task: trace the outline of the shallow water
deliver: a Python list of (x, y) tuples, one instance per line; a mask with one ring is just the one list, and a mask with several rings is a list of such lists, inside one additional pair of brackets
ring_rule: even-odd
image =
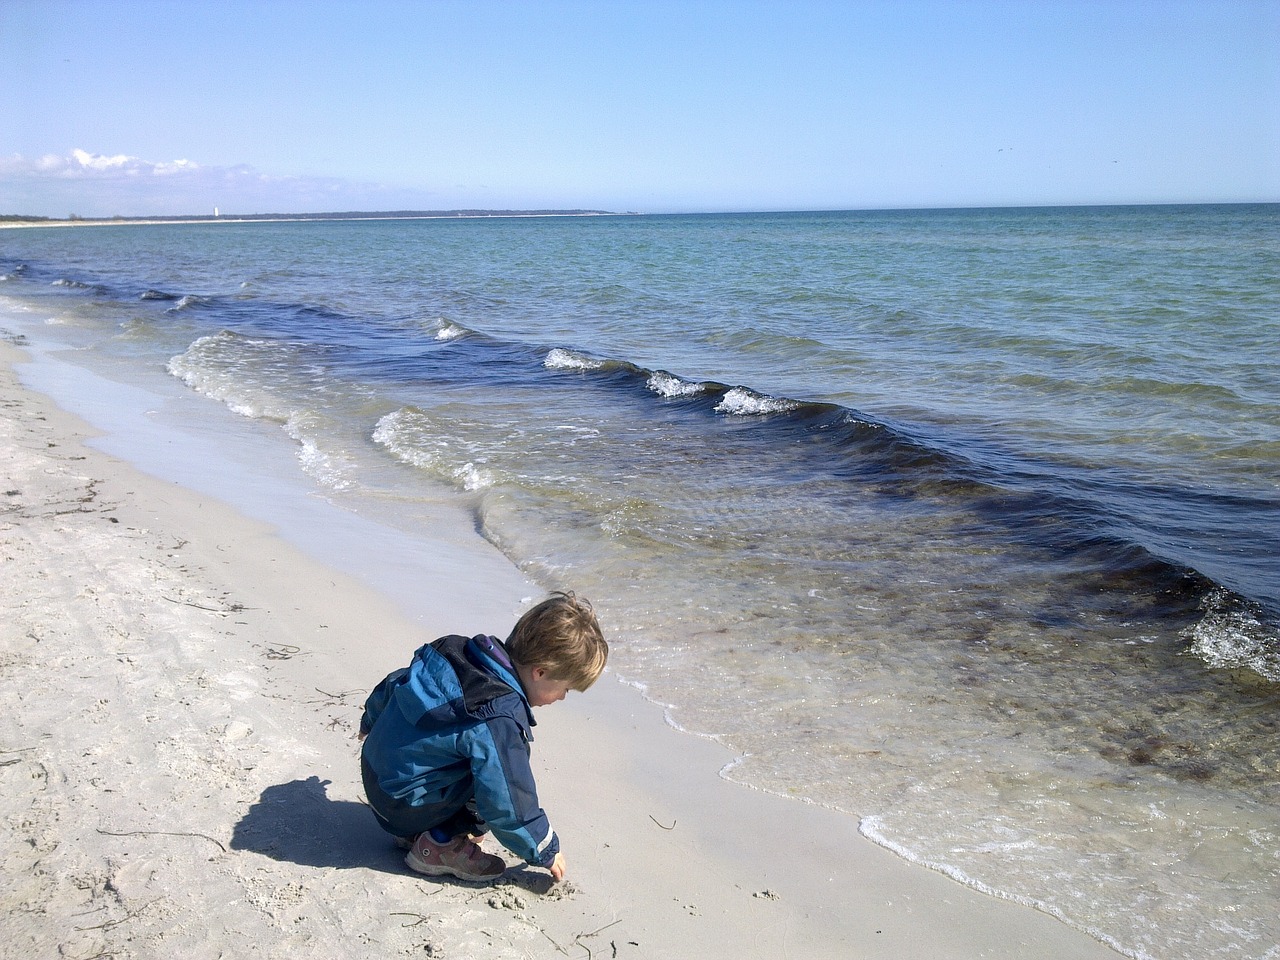
[(612, 637), (614, 671), (666, 705), (673, 723), (724, 740), (741, 755), (726, 777), (852, 812), (875, 840), (981, 887), (1041, 905), (1136, 957), (1280, 957), (1274, 905), (1280, 892), (1280, 713), (1280, 219), (1267, 206), (118, 227), (0, 231), (0, 295), (28, 310), (9, 327), (125, 383), (164, 378), (237, 411), (247, 426), (275, 422), (301, 468), (328, 497), (412, 532), (425, 505), (447, 502), (470, 511), (479, 530), (544, 587), (569, 586), (593, 598)]

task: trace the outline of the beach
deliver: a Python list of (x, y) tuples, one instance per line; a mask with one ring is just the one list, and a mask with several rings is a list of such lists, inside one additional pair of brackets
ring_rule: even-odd
[(1099, 957), (1115, 955), (1105, 945), (1037, 910), (972, 890), (890, 853), (859, 835), (856, 818), (727, 782), (716, 774), (735, 758), (718, 743), (679, 733), (663, 722), (661, 710), (608, 673), (590, 692), (538, 713), (534, 759), (541, 799), (561, 837), (569, 868), (565, 882), (553, 886), (545, 872), (515, 864), (502, 881), (489, 887), (428, 880), (412, 874), (361, 803), (355, 733), (365, 692), (421, 643), (447, 632), (504, 633), (533, 594), (521, 574), (478, 536), (470, 546), (468, 569), (456, 570), (456, 538), (441, 544), (457, 575), (424, 582), (432, 614), (409, 617), (388, 598), (298, 549), (214, 498), (148, 475), (85, 444), (90, 428), (15, 379), (22, 351), (3, 344), (1, 442), (5, 449), (2, 690), (7, 706), (0, 741), (4, 937), (16, 955), (88, 957), (374, 956), (491, 957)]
[[(235, 705), (208, 721), (254, 769), (224, 821), (235, 843), (181, 818), (180, 829), (260, 852), (277, 823), (243, 816), (265, 793), (271, 811), (285, 784), (329, 781), (318, 804), (359, 803), (349, 731), (366, 691), (421, 643), (446, 633), (505, 635), (520, 612), (552, 589), (573, 589), (593, 601), (612, 645), (607, 682), (542, 713), (535, 753), (551, 823), (576, 841), (565, 839), (578, 914), (550, 933), (559, 945), (627, 916), (634, 928), (607, 944), (688, 947), (710, 891), (731, 877), (746, 906), (709, 937), (725, 951), (813, 924), (839, 946), (884, 938), (882, 880), (844, 861), (870, 842), (877, 860), (1049, 916), (1135, 960), (1241, 960), (1276, 956), (1278, 686), (1276, 286), (1254, 261), (1277, 246), (1276, 207), (1234, 206), (121, 226), (96, 230), (13, 230), (0, 234), (0, 339), (23, 350), (20, 383), (82, 422), (86, 503), (143, 504), (128, 529), (164, 530), (158, 559), (199, 573), (197, 586), (139, 595), (148, 620), (107, 631), (147, 647), (183, 631), (147, 625), (180, 614), (224, 632), (226, 668), (173, 669), (208, 686), (180, 696), (166, 672), (161, 696)], [(335, 725), (297, 738), (311, 752), (334, 740), (333, 761), (273, 769), (253, 752), (272, 729), (307, 729)], [(159, 482), (164, 495), (105, 493), (98, 455)], [(169, 763), (190, 755), (148, 702), (149, 750)], [(370, 842), (391, 877), (412, 881), (375, 833), (344, 861), (366, 866)], [(269, 721), (246, 711), (264, 697), (306, 719)], [(658, 891), (654, 923), (639, 918), (638, 889)], [(629, 800), (578, 795), (620, 781)], [(765, 865), (814, 882), (788, 889)], [(711, 852), (724, 861), (704, 876), (691, 867)], [(186, 506), (162, 525), (157, 515), (169, 500)], [(192, 532), (209, 515), (213, 542)]]

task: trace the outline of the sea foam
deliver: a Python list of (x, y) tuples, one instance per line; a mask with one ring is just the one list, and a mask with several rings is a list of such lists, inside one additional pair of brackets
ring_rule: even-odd
[(757, 416), (788, 412), (796, 409), (801, 405), (793, 400), (768, 396), (743, 387), (734, 387), (727, 392), (715, 408), (716, 412), (738, 416)]
[(1275, 636), (1247, 609), (1231, 609), (1228, 592), (1216, 588), (1205, 598), (1203, 605), (1207, 611), (1204, 618), (1187, 630), (1186, 635), (1191, 642), (1190, 651), (1211, 667), (1229, 669), (1247, 668), (1269, 681), (1280, 682), (1280, 651), (1275, 650)]
[(473, 458), (460, 464), (455, 460), (451, 460), (438, 442), (433, 446), (425, 441), (430, 427), (421, 411), (403, 408), (385, 415), (378, 422), (371, 436), (374, 442), (381, 446), (402, 462), (459, 485), (466, 491), (482, 490), (493, 486), (498, 480), (493, 471)]
[(544, 361), (544, 366), (548, 369), (575, 370), (584, 371), (597, 370), (605, 367), (605, 362), (568, 349), (556, 347), (550, 350)]
[(706, 391), (707, 387), (704, 383), (688, 381), (664, 371), (655, 371), (648, 379), (646, 385), (649, 390), (662, 396), (670, 398), (695, 395)]

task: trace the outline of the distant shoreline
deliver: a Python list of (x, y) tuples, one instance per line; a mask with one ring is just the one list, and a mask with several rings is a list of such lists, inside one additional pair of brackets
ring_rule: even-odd
[(634, 216), (635, 212), (621, 213), (597, 210), (490, 210), (466, 209), (442, 211), (330, 212), (326, 213), (156, 216), (97, 218), (93, 217), (55, 218), (16, 215), (0, 216), (0, 228), (54, 227), (218, 223), (332, 221), (357, 220), (462, 219), (503, 218)]
[[(0, 214), (0, 228), (131, 225), (374, 220), (452, 219), (586, 217), (631, 217), (648, 215), (638, 211), (611, 211), (582, 209), (510, 210), (460, 209), (439, 211), (392, 211), (210, 215), (83, 217), (57, 218), (15, 214)], [(989, 207), (977, 206), (836, 208), (826, 209), (704, 211), (665, 212), (652, 215), (698, 216), (703, 215), (746, 216), (768, 214), (871, 213), (922, 213), (1012, 210), (1094, 209), (1255, 206), (1280, 207), (1280, 201), (1213, 201), (1129, 203), (1031, 204)]]

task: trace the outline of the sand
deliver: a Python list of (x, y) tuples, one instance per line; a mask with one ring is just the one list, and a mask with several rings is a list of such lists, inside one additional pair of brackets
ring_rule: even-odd
[(562, 840), (569, 870), (563, 884), (515, 861), (503, 881), (488, 887), (420, 878), (409, 870), (362, 803), (355, 733), (365, 692), (423, 642), (445, 632), (506, 634), (533, 589), (483, 541), (441, 543), (442, 575), (428, 583), (430, 616), (410, 618), (387, 597), (307, 554), (214, 498), (144, 473), (84, 443), (93, 431), (15, 378), (22, 351), (0, 343), (0, 443), (7, 468), (0, 484), (0, 698), (0, 898), (7, 957), (114, 957), (777, 958), (1099, 958), (1117, 955), (1093, 938), (1033, 908), (982, 894), (880, 848), (858, 834), (856, 818), (735, 785), (717, 775), (733, 758), (720, 744), (680, 733), (663, 723), (661, 711), (608, 673), (590, 692), (538, 711), (534, 762), (543, 803)]

